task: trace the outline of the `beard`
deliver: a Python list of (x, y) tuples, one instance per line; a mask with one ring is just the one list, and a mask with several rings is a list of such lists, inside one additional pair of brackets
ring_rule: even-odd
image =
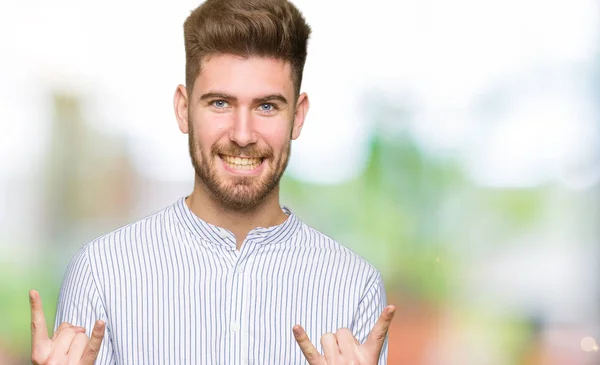
[[(216, 144), (212, 146), (208, 155), (204, 153), (201, 145), (196, 141), (191, 120), (189, 126), (189, 151), (197, 179), (203, 183), (212, 197), (220, 203), (224, 208), (237, 211), (250, 211), (266, 200), (278, 185), (288, 163), (291, 150), (291, 138), (279, 156), (275, 156), (271, 149), (259, 148), (255, 144), (241, 147), (234, 143), (228, 144)], [(216, 165), (220, 155), (238, 156), (242, 155), (252, 158), (262, 158), (264, 172), (259, 176), (234, 176), (226, 178), (219, 175)]]

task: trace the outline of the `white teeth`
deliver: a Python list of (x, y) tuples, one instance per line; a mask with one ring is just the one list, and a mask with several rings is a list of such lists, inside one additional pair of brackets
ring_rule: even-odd
[(255, 158), (248, 158), (228, 156), (221, 156), (224, 162), (229, 166), (239, 170), (252, 170), (258, 167), (262, 163), (261, 159)]

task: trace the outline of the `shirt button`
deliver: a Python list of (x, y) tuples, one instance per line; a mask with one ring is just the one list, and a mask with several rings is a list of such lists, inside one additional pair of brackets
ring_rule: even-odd
[(233, 332), (235, 332), (239, 331), (240, 327), (239, 329), (239, 324), (237, 322), (233, 322), (230, 327)]
[(221, 239), (227, 239), (228, 237), (228, 235), (226, 231), (222, 230), (218, 232), (220, 233), (218, 234)]
[(237, 270), (238, 274), (243, 274), (244, 270), (243, 271), (243, 267), (239, 266)]

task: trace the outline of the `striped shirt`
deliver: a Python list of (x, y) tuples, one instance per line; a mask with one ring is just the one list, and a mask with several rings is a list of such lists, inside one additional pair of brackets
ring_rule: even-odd
[[(80, 249), (70, 262), (59, 296), (55, 328), (63, 322), (85, 327), (89, 336), (97, 318), (106, 322), (106, 333), (96, 364), (166, 365), (173, 364), (282, 364), (308, 364), (293, 336), (292, 329), (295, 324), (301, 324), (317, 350), (323, 354), (320, 339), (322, 334), (347, 327), (362, 344), (386, 305), (386, 296), (380, 272), (352, 251), (302, 222), (288, 207), (281, 207), (289, 217), (280, 225), (267, 228), (256, 228), (249, 233), (240, 250), (236, 250), (236, 239), (231, 232), (203, 221), (192, 212), (183, 199), (157, 213), (96, 239)], [(385, 364), (387, 359), (387, 338), (378, 364)]]

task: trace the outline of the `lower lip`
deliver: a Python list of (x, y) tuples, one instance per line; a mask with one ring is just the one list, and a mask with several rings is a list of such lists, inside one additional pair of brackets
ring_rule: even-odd
[(265, 162), (264, 158), (259, 165), (255, 168), (251, 170), (249, 169), (237, 169), (228, 165), (219, 155), (219, 158), (225, 170), (233, 174), (240, 175), (254, 175), (258, 174), (262, 170), (265, 163)]

